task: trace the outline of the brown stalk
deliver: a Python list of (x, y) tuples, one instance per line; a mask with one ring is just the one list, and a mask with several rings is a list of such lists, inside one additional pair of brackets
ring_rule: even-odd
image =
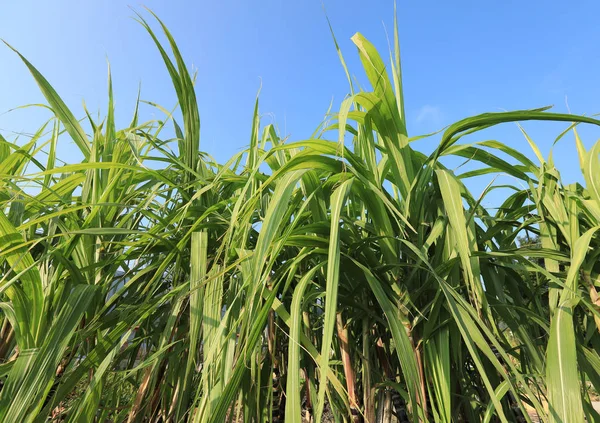
[(345, 377), (352, 416), (353, 421), (359, 423), (362, 419), (360, 413), (360, 409), (355, 390), (355, 373), (352, 366), (350, 350), (348, 338), (349, 338), (348, 330), (343, 320), (342, 313), (338, 312), (336, 316), (337, 332), (339, 340), (340, 350)]
[(0, 359), (4, 359), (9, 352), (10, 346), (14, 337), (14, 331), (12, 327), (8, 321), (8, 319), (5, 319), (2, 326), (2, 330), (0, 332)]

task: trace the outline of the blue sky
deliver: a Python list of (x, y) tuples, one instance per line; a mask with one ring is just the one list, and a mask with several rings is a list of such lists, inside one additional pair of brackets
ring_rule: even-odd
[[(264, 123), (276, 122), (282, 134), (296, 140), (307, 138), (322, 119), (332, 100), (335, 111), (349, 90), (333, 44), (320, 0), (286, 1), (150, 1), (138, 4), (119, 0), (93, 1), (57, 0), (52, 2), (0, 0), (0, 36), (22, 52), (49, 80), (77, 116), (83, 116), (82, 99), (91, 111), (104, 113), (106, 105), (106, 57), (111, 61), (117, 111), (117, 123), (128, 124), (133, 110), (138, 84), (142, 83), (142, 98), (171, 108), (176, 100), (160, 56), (142, 27), (133, 20), (129, 5), (139, 11), (146, 4), (165, 21), (179, 44), (187, 63), (198, 68), (197, 90), (202, 123), (201, 148), (222, 161), (248, 144), (254, 98), (262, 82), (260, 109)], [(573, 113), (600, 113), (600, 32), (597, 28), (600, 5), (597, 1), (564, 2), (554, 1), (463, 1), (445, 2), (397, 0), (408, 125), (410, 136), (430, 132), (461, 118), (481, 112), (555, 105), (555, 111), (566, 112), (565, 98)], [(353, 76), (364, 82), (362, 70), (350, 37), (359, 30), (387, 56), (386, 27), (391, 37), (393, 18), (393, 1), (324, 0), (324, 5)], [(0, 49), (0, 131), (10, 139), (15, 133), (35, 130), (48, 116), (46, 111), (29, 109), (3, 113), (22, 104), (44, 102), (35, 83), (15, 54), (2, 45)], [(578, 162), (570, 137), (556, 147), (556, 160), (566, 182), (578, 180)], [(504, 125), (471, 140), (496, 138), (529, 154), (529, 147), (514, 125)], [(545, 154), (565, 124), (531, 124), (524, 125)], [(588, 147), (600, 137), (598, 129), (586, 128), (581, 132)], [(421, 150), (432, 150), (437, 138), (421, 141)], [(62, 159), (71, 160), (72, 149), (66, 143), (62, 145)], [(145, 118), (160, 117), (149, 108), (145, 108)]]

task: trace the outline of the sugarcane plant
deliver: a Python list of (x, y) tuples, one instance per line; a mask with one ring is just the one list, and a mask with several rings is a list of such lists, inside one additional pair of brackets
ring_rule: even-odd
[[(164, 117), (144, 122), (136, 105), (130, 125), (117, 130), (110, 70), (108, 76), (108, 112), (100, 121), (87, 112), (79, 120), (34, 65), (16, 51), (46, 99), (52, 117), (31, 137), (8, 140), (0, 134), (0, 422), (322, 422), (531, 422), (533, 412), (544, 422), (600, 421), (589, 395), (600, 388), (600, 243), (600, 141), (587, 151), (577, 132), (577, 124), (600, 125), (594, 118), (539, 109), (480, 114), (445, 127), (438, 146), (429, 156), (416, 149), (423, 137), (409, 137), (403, 97), (397, 22), (388, 64), (361, 33), (352, 38), (371, 88), (357, 89), (334, 39), (350, 88), (337, 113), (329, 112), (308, 140), (283, 140), (275, 126), (262, 124), (256, 99), (248, 147), (221, 165), (200, 149), (200, 123), (194, 80), (168, 28), (149, 11), (161, 31), (157, 32), (142, 14), (137, 16), (164, 61), (176, 95), (178, 112), (146, 101)], [(545, 158), (523, 128), (523, 143), (532, 149), (529, 155), (497, 141), (462, 142), (492, 126), (529, 120), (565, 122), (565, 133), (573, 134), (584, 183), (564, 185), (551, 155)], [(470, 193), (468, 179), (489, 174), (507, 174), (516, 181), (498, 209), (485, 209), (483, 200), (500, 186), (492, 182), (479, 197)], [(82, 157), (81, 163), (64, 163), (57, 156), (58, 144), (73, 142)], [(462, 158), (478, 165), (462, 174), (443, 165), (448, 158)], [(537, 240), (533, 243), (518, 242), (519, 237)]]

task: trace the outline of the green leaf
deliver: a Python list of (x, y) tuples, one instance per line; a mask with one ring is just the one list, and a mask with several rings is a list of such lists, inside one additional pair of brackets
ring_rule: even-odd
[(69, 134), (82, 153), (85, 159), (89, 158), (91, 150), (89, 141), (87, 136), (77, 120), (51, 85), (33, 65), (22, 55), (14, 48), (5, 42), (6, 45), (19, 55), (35, 79), (42, 93), (59, 120), (62, 122), (66, 130)]

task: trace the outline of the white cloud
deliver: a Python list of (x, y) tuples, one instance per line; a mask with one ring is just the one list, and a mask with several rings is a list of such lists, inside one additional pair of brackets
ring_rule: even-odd
[(421, 123), (426, 123), (436, 125), (440, 125), (443, 119), (443, 114), (439, 106), (425, 105), (418, 110), (416, 118), (416, 123), (423, 124)]

